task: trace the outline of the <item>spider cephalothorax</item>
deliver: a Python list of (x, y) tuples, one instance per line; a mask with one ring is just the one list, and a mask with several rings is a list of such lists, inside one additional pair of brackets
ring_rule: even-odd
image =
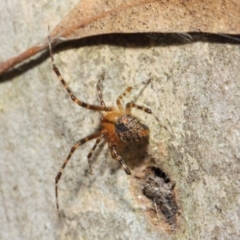
[(112, 107), (106, 107), (105, 103), (103, 99), (101, 90), (100, 86), (101, 78), (98, 82), (97, 87), (98, 96), (100, 100), (100, 105), (91, 105), (81, 101), (77, 99), (70, 89), (60, 73), (54, 62), (54, 60), (51, 48), (50, 39), (49, 40), (49, 46), (50, 54), (52, 62), (52, 66), (54, 71), (65, 88), (73, 101), (82, 107), (96, 111), (100, 111), (103, 113), (101, 121), (101, 130), (86, 137), (80, 140), (75, 144), (72, 147), (67, 157), (62, 166), (55, 179), (55, 183), (56, 205), (59, 211), (58, 196), (58, 183), (65, 167), (66, 166), (75, 150), (88, 141), (96, 138), (96, 142), (87, 156), (90, 170), (91, 172), (91, 164), (90, 160), (93, 153), (99, 143), (102, 139), (106, 139), (112, 156), (113, 158), (118, 160), (122, 165), (126, 173), (130, 175), (132, 173), (126, 165), (123, 159), (117, 152), (116, 147), (119, 142), (135, 142), (141, 140), (149, 135), (149, 128), (145, 124), (141, 123), (139, 119), (131, 114), (132, 108), (136, 108), (145, 112), (149, 114), (153, 114), (151, 110), (142, 106), (140, 106), (132, 102), (127, 103), (125, 109), (122, 105), (121, 101), (123, 97), (131, 91), (134, 87), (129, 87), (118, 97), (116, 102), (118, 108)]

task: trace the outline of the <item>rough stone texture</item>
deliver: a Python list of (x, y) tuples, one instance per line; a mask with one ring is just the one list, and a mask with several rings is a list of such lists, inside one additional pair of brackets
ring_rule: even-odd
[[(176, 192), (180, 210), (179, 229), (174, 233), (169, 233), (163, 228), (155, 229), (147, 219), (144, 212), (146, 207), (141, 205), (133, 194), (131, 177), (127, 177), (111, 157), (106, 145), (97, 150), (95, 155), (92, 176), (86, 176), (87, 164), (87, 155), (94, 142), (84, 145), (75, 153), (60, 182), (59, 200), (64, 217), (59, 221), (55, 207), (54, 178), (74, 142), (97, 130), (100, 114), (79, 107), (71, 101), (51, 69), (51, 64), (46, 55), (4, 76), (0, 83), (0, 193), (0, 239), (132, 239), (239, 239), (240, 197), (239, 193), (240, 177), (240, 137), (239, 133), (240, 99), (240, 45), (202, 41), (189, 44), (166, 44), (169, 42), (156, 42), (141, 35), (135, 36), (115, 36), (90, 38), (61, 48), (61, 52), (54, 54), (56, 62), (69, 85), (79, 98), (91, 103), (97, 103), (96, 84), (100, 73), (105, 70), (106, 76), (103, 85), (103, 92), (107, 105), (112, 105), (119, 94), (128, 86), (142, 82), (152, 76), (153, 80), (137, 99), (139, 103), (150, 107), (171, 130), (173, 137), (159, 130), (159, 126), (152, 117), (138, 111), (134, 111), (151, 129), (149, 153), (156, 158), (157, 163), (176, 183)], [(47, 25), (53, 26), (79, 1), (42, 1), (38, 3), (11, 1), (4, 0), (0, 7), (0, 22), (1, 36), (0, 61), (19, 53), (47, 35)], [(136, 90), (127, 99), (135, 99), (140, 90)]]

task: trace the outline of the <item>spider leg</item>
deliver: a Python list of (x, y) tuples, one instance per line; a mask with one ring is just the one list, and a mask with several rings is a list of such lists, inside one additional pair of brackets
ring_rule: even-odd
[(131, 111), (133, 107), (143, 111), (149, 114), (153, 114), (152, 113), (151, 109), (138, 105), (133, 102), (130, 102), (126, 104), (126, 108), (125, 110), (126, 114), (131, 114)]
[(110, 144), (109, 148), (110, 146), (110, 150), (113, 158), (119, 161), (123, 167), (125, 172), (127, 175), (131, 175), (131, 171), (130, 170), (126, 165), (124, 159), (119, 155), (118, 154), (116, 150), (116, 149), (115, 145), (111, 146)]
[(131, 111), (133, 107), (143, 111), (147, 113), (152, 115), (158, 122), (160, 126), (166, 130), (172, 135), (171, 131), (169, 130), (168, 129), (165, 125), (162, 124), (158, 117), (154, 114), (153, 113), (151, 109), (138, 105), (132, 102), (130, 102), (126, 104), (126, 106), (125, 113), (127, 114), (131, 114)]
[(59, 210), (58, 193), (58, 183), (66, 166), (75, 150), (88, 141), (93, 140), (91, 139), (99, 138), (100, 135), (101, 137), (101, 132), (98, 132), (80, 140), (74, 145), (72, 147), (67, 157), (62, 166), (55, 179), (55, 191), (56, 201), (56, 205), (59, 215), (60, 218), (61, 216)]
[(114, 108), (104, 106), (92, 105), (91, 105), (79, 100), (73, 93), (70, 89), (65, 81), (62, 76), (54, 61), (50, 39), (50, 38), (48, 35), (49, 50), (52, 63), (52, 67), (58, 78), (61, 82), (71, 98), (73, 102), (74, 102), (80, 106), (85, 108), (90, 109), (97, 111), (112, 111), (113, 109)]
[(155, 119), (159, 122), (160, 122), (159, 118), (155, 115), (153, 114), (151, 109), (138, 105), (133, 102), (130, 102), (126, 104), (126, 106), (125, 113), (127, 114), (131, 114), (131, 111), (133, 107), (143, 111), (154, 116)]
[(92, 164), (90, 160), (92, 156), (93, 153), (98, 145), (105, 136), (105, 133), (102, 133), (97, 139), (94, 145), (89, 153), (87, 157), (88, 159), (88, 161), (90, 173), (92, 173), (92, 166), (91, 166)]
[[(137, 87), (139, 84), (129, 87), (118, 97), (116, 102), (118, 107), (120, 111), (124, 112), (124, 109), (121, 103), (122, 98), (127, 95), (127, 94), (131, 92), (132, 89)], [(143, 82), (141, 83), (146, 85), (150, 83), (149, 82), (152, 80), (150, 78), (149, 80)]]
[(131, 91), (133, 87), (129, 87), (118, 97), (116, 102), (118, 107), (121, 112), (124, 112), (124, 109), (121, 103), (122, 98), (128, 94), (130, 91), (131, 93)]
[(97, 85), (97, 91), (100, 102), (102, 107), (106, 108), (105, 102), (104, 102), (102, 94), (101, 86), (100, 85), (102, 81), (104, 78), (105, 73), (103, 73), (99, 79)]

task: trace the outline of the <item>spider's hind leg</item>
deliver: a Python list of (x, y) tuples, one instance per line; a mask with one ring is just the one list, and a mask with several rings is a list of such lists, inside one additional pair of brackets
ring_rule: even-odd
[(116, 146), (114, 144), (113, 147), (110, 143), (109, 146), (109, 147), (113, 158), (119, 161), (123, 167), (125, 172), (127, 175), (131, 175), (131, 171), (130, 170), (126, 165), (124, 159), (118, 154), (116, 150)]
[[(120, 111), (123, 112), (124, 112), (124, 109), (121, 103), (122, 98), (124, 97), (132, 91), (132, 89), (136, 88), (140, 85), (138, 84), (136, 84), (136, 85), (125, 88), (127, 89), (118, 97), (116, 103), (117, 101), (117, 105)], [(140, 84), (145, 84), (146, 87), (151, 81), (151, 79), (148, 80), (143, 82)]]
[(118, 107), (121, 112), (124, 112), (124, 109), (121, 103), (122, 98), (128, 94), (130, 91), (131, 93), (131, 91), (133, 87), (129, 87), (118, 97), (116, 102)]

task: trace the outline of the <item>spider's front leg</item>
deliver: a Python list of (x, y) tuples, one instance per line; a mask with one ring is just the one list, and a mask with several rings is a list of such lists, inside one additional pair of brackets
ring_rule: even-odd
[(88, 160), (90, 165), (90, 159), (92, 155), (92, 154), (97, 146), (104, 136), (104, 134), (100, 132), (99, 132), (92, 134), (87, 137), (80, 140), (74, 145), (73, 146), (70, 151), (67, 157), (62, 166), (55, 179), (55, 191), (56, 201), (56, 205), (58, 212), (60, 218), (61, 216), (59, 209), (58, 192), (58, 186), (59, 180), (60, 180), (64, 170), (69, 161), (70, 161), (71, 157), (75, 151), (77, 149), (82, 145), (87, 142), (93, 139), (95, 139), (97, 138), (96, 142), (92, 149), (88, 155)]
[(109, 147), (113, 158), (119, 161), (123, 167), (126, 174), (131, 175), (131, 171), (130, 170), (126, 165), (124, 159), (118, 154), (116, 150), (116, 146), (111, 144), (110, 143)]
[(48, 40), (50, 57), (52, 62), (52, 67), (55, 73), (62, 84), (66, 90), (70, 97), (72, 101), (79, 105), (79, 106), (96, 111), (111, 111), (114, 109), (111, 107), (106, 107), (102, 97), (100, 86), (101, 78), (99, 81), (97, 87), (97, 89), (101, 104), (101, 106), (89, 104), (78, 99), (70, 89), (68, 85), (61, 74), (60, 71), (55, 63), (53, 55), (51, 43), (50, 38), (50, 36), (48, 36)]

